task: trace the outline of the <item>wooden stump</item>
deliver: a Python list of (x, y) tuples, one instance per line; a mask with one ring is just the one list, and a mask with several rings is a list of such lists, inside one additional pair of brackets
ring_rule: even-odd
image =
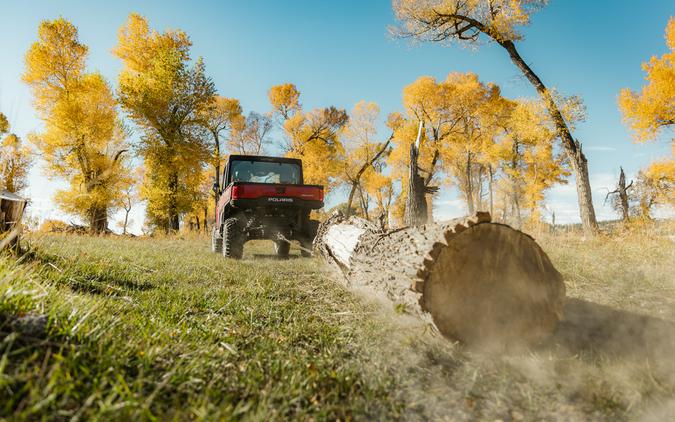
[(561, 276), (551, 263), (547, 256), (531, 237), (506, 225), (491, 223), (489, 213), (477, 213), (473, 216), (443, 223), (383, 231), (367, 221), (354, 217), (347, 220), (339, 214), (334, 215), (320, 227), (315, 244), (316, 250), (329, 262), (337, 266), (350, 284), (369, 288), (397, 305), (403, 305), (408, 312), (433, 323), (444, 336), (472, 345), (483, 346), (533, 345), (545, 339), (555, 328), (562, 315), (565, 288)]
[(21, 221), (27, 201), (15, 194), (4, 191), (0, 191), (0, 249), (10, 246), (17, 246), (21, 229)]

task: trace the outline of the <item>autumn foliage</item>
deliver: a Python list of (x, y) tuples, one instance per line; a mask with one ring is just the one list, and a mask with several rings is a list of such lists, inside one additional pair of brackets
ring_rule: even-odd
[(48, 175), (68, 180), (70, 188), (56, 192), (55, 200), (65, 211), (81, 216), (95, 233), (106, 231), (108, 218), (123, 187), (127, 183), (124, 154), (128, 151), (127, 134), (118, 113), (118, 106), (111, 87), (99, 73), (85, 71), (88, 48), (79, 41), (77, 28), (65, 19), (60, 18), (53, 21), (45, 21), (40, 24), (37, 41), (31, 46), (26, 55), (26, 64), (23, 79), (31, 88), (35, 108), (44, 125), (44, 130), (33, 135), (33, 141), (46, 161)]
[[(146, 228), (171, 232), (185, 226), (204, 231), (210, 226), (227, 154), (282, 155), (303, 159), (305, 183), (324, 185), (329, 199), (345, 212), (390, 225), (402, 223), (406, 205), (410, 148), (420, 131), (418, 167), (424, 186), (429, 217), (433, 218), (434, 199), (439, 188), (455, 188), (468, 213), (480, 210), (490, 211), (494, 219), (520, 226), (542, 222), (546, 191), (576, 175), (582, 219), (589, 231), (595, 227), (586, 160), (579, 142), (571, 137), (576, 124), (585, 117), (583, 103), (579, 97), (565, 97), (546, 87), (519, 54), (514, 43), (523, 39), (521, 29), (546, 1), (496, 0), (395, 0), (392, 5), (400, 26), (393, 33), (429, 42), (476, 44), (482, 37), (500, 45), (535, 88), (539, 98), (505, 98), (500, 87), (471, 72), (451, 72), (441, 79), (422, 75), (401, 89), (402, 107), (384, 116), (377, 103), (360, 100), (349, 111), (332, 103), (311, 109), (304, 107), (299, 87), (288, 81), (268, 88), (269, 110), (245, 111), (238, 99), (219, 94), (202, 58), (192, 58), (192, 40), (180, 29), (154, 30), (146, 17), (132, 13), (120, 28), (113, 53), (123, 65), (115, 88), (98, 73), (87, 70), (88, 47), (79, 40), (77, 28), (64, 18), (40, 23), (36, 41), (26, 53), (24, 79), (44, 128), (28, 137), (46, 163), (47, 175), (68, 181), (70, 188), (56, 193), (55, 200), (62, 209), (85, 220), (94, 232), (106, 231), (111, 214), (122, 209), (126, 217), (120, 226), (126, 233), (131, 209), (143, 200), (146, 207)], [(675, 123), (675, 70), (675, 18), (670, 19), (665, 37), (670, 52), (643, 65), (648, 83), (638, 92), (626, 89), (619, 96), (619, 107), (638, 141), (654, 140)], [(675, 178), (672, 159), (662, 160), (639, 173), (631, 200), (639, 214), (648, 215), (653, 205), (673, 204), (672, 185)], [(2, 189), (17, 191), (24, 189), (34, 150), (18, 136), (10, 133), (8, 119), (0, 113)]]

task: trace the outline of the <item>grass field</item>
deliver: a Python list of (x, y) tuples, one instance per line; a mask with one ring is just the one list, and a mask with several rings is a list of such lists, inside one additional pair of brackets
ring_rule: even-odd
[(570, 235), (541, 238), (541, 243), (565, 278), (569, 298), (565, 320), (549, 343), (531, 351), (497, 356), (480, 354), (444, 340), (420, 322), (334, 280), (317, 259), (276, 260), (252, 254), (272, 253), (265, 243), (249, 246), (241, 263), (210, 254), (207, 240), (196, 238), (137, 239), (58, 235), (28, 237), (29, 252), (20, 258), (0, 255), (0, 417), (12, 420), (54, 419), (172, 419), (437, 420), (597, 420), (664, 420), (675, 417), (675, 294), (673, 242), (666, 237), (629, 236), (586, 240)]

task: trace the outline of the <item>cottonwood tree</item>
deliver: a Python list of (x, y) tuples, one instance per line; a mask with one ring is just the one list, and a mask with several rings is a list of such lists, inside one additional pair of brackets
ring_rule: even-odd
[(639, 213), (643, 218), (650, 218), (653, 207), (657, 205), (662, 205), (675, 206), (675, 160), (669, 159), (665, 159), (651, 164), (645, 169), (638, 173), (637, 181), (635, 187), (635, 194), (639, 203), (640, 210)]
[(272, 118), (268, 115), (255, 112), (250, 112), (246, 117), (242, 128), (235, 132), (228, 143), (229, 148), (232, 152), (245, 155), (258, 155), (262, 154), (273, 126)]
[(10, 126), (7, 118), (4, 114), (0, 112), (0, 136), (3, 135), (8, 132)]
[[(201, 123), (208, 131), (212, 137), (211, 141), (212, 145), (211, 151), (211, 164), (214, 170), (214, 184), (213, 188), (218, 194), (221, 190), (220, 179), (224, 157), (224, 136), (231, 142), (236, 132), (241, 132), (245, 123), (242, 114), (242, 109), (239, 100), (220, 96), (216, 96), (211, 104), (199, 111), (199, 118)], [(214, 200), (217, 201), (217, 195), (214, 195)]]
[(555, 127), (575, 176), (581, 218), (584, 229), (588, 232), (596, 232), (598, 228), (592, 199), (587, 160), (578, 141), (573, 138), (571, 131), (553, 95), (539, 77), (520, 55), (514, 43), (524, 38), (517, 28), (528, 23), (532, 14), (546, 4), (545, 0), (393, 0), (393, 9), (402, 26), (394, 31), (400, 36), (409, 37), (425, 41), (444, 43), (458, 42), (476, 45), (482, 35), (497, 43), (507, 51), (512, 61), (534, 87), (543, 100)]
[(286, 156), (303, 159), (303, 172), (306, 183), (323, 185), (328, 192), (339, 183), (339, 175), (342, 168), (340, 157), (345, 153), (340, 138), (341, 133), (349, 119), (346, 111), (332, 107), (320, 108), (307, 112), (303, 111), (299, 101), (300, 94), (295, 85), (289, 83), (271, 87), (268, 94), (274, 113), (280, 120), (288, 142), (286, 146)]
[(141, 196), (147, 200), (147, 215), (155, 225), (167, 231), (179, 230), (180, 216), (192, 208), (195, 198), (199, 196), (202, 168), (209, 156), (208, 140), (201, 124), (200, 116), (214, 100), (215, 88), (210, 78), (206, 76), (204, 62), (200, 59), (191, 66), (190, 53), (191, 41), (182, 30), (169, 30), (161, 33), (151, 29), (146, 19), (138, 14), (131, 14), (119, 31), (118, 44), (112, 52), (123, 61), (124, 67), (119, 76), (119, 98), (122, 105), (134, 122), (143, 132), (138, 150), (143, 157), (146, 170), (146, 178), (141, 189)]
[(140, 201), (139, 188), (140, 184), (143, 179), (143, 169), (140, 166), (128, 176), (124, 182), (123, 188), (120, 196), (117, 200), (117, 207), (124, 211), (124, 219), (118, 222), (118, 227), (122, 229), (123, 234), (127, 234), (129, 225), (133, 224), (133, 220), (129, 219), (131, 211), (136, 204)]
[[(565, 177), (569, 175), (565, 157), (554, 152), (553, 141), (556, 136), (556, 130), (547, 113), (543, 104), (539, 101), (520, 99), (515, 101), (509, 101), (509, 116), (504, 121), (504, 134), (498, 145), (502, 171), (505, 177), (501, 188), (506, 192), (504, 216), (510, 214), (520, 228), (523, 223), (521, 209), (529, 210), (530, 222), (536, 223), (540, 218), (540, 211), (546, 190), (558, 183), (565, 183)], [(566, 114), (573, 120), (571, 112)]]
[(22, 140), (16, 134), (10, 134), (5, 136), (1, 143), (2, 147), (0, 151), (0, 190), (4, 190), (15, 193), (20, 192), (28, 186), (28, 172), (32, 164), (32, 153), (30, 148), (24, 145)]
[(675, 17), (671, 17), (666, 28), (666, 43), (670, 51), (659, 58), (654, 56), (648, 62), (643, 64), (642, 68), (646, 73), (646, 84), (639, 93), (626, 88), (621, 91), (619, 98), (619, 107), (623, 115), (624, 119), (635, 134), (635, 138), (639, 143), (654, 139), (663, 131), (675, 125)]
[[(407, 192), (407, 177), (411, 144), (416, 140), (420, 122), (422, 122), (422, 131), (418, 148), (418, 168), (422, 178), (423, 189), (429, 189), (436, 182), (441, 170), (446, 170), (454, 177), (471, 213), (476, 207), (473, 179), (480, 152), (480, 147), (484, 134), (480, 127), (481, 115), (487, 114), (486, 105), (499, 97), (499, 90), (492, 85), (488, 86), (480, 82), (474, 73), (450, 73), (445, 80), (438, 82), (433, 78), (428, 76), (421, 77), (403, 89), (403, 101), (406, 114), (398, 117), (399, 121), (395, 125), (395, 145), (389, 159), (393, 176), (402, 180), (403, 192)], [(405, 193), (397, 200), (395, 213), (400, 216), (407, 199)], [(427, 208), (431, 214), (431, 195), (427, 195)]]
[[(436, 180), (440, 155), (440, 145), (453, 130), (459, 118), (453, 115), (447, 106), (446, 86), (429, 76), (424, 76), (403, 88), (403, 103), (406, 114), (392, 113), (388, 119), (388, 124), (394, 132), (394, 146), (388, 160), (389, 164), (392, 168), (392, 176), (401, 181), (401, 192), (394, 206), (394, 217), (402, 222), (408, 214), (408, 220), (427, 220), (426, 216), (418, 215), (424, 213), (424, 209), (431, 213), (431, 198), (423, 192)], [(409, 198), (411, 189), (417, 198)], [(420, 210), (407, 210), (411, 205)], [(422, 198), (426, 198), (427, 203), (422, 204)], [(413, 187), (411, 180), (418, 185)]]
[(367, 195), (374, 199), (375, 205), (372, 215), (377, 217), (382, 228), (389, 228), (389, 217), (392, 203), (395, 196), (395, 191), (393, 181), (391, 177), (383, 173), (384, 167), (384, 162), (376, 162), (370, 170), (364, 173), (362, 184)]
[[(363, 217), (369, 219), (366, 197), (369, 190), (366, 186), (368, 181), (381, 182), (376, 178), (367, 177), (376, 172), (376, 168), (383, 160), (393, 138), (393, 134), (385, 142), (377, 141), (377, 121), (380, 111), (379, 106), (373, 102), (366, 102), (362, 100), (355, 105), (350, 114), (349, 122), (344, 131), (342, 141), (345, 151), (343, 162), (343, 171), (340, 177), (349, 188), (349, 192), (346, 207), (347, 218), (350, 214), (355, 196), (358, 190)], [(384, 207), (384, 202), (379, 205)], [(378, 192), (379, 188), (373, 191)]]
[[(495, 167), (491, 148), (494, 143), (493, 119), (501, 117), (503, 107), (500, 90), (495, 84), (483, 84), (474, 73), (461, 74), (455, 73), (449, 75), (445, 83), (450, 95), (448, 101), (449, 108), (458, 119), (454, 126), (454, 130), (440, 147), (444, 167), (455, 182), (467, 205), (468, 212), (472, 214), (479, 209), (485, 209), (482, 202), (483, 192), (483, 180), (491, 174), (491, 170)], [(492, 184), (488, 183), (491, 189)]]
[(70, 189), (57, 192), (55, 199), (58, 205), (67, 212), (78, 215), (87, 221), (92, 231), (98, 233), (106, 231), (109, 213), (113, 210), (115, 201), (119, 197), (127, 171), (123, 162), (123, 154), (127, 151), (126, 132), (117, 112), (117, 105), (110, 86), (99, 73), (85, 73), (85, 62), (89, 49), (79, 41), (76, 27), (65, 19), (61, 18), (51, 21), (43, 21), (38, 27), (38, 39), (28, 50), (25, 60), (25, 71), (21, 79), (29, 85), (32, 92), (34, 105), (44, 125), (44, 130), (32, 136), (33, 143), (37, 146), (47, 164), (47, 171), (50, 176), (65, 178), (70, 182)]

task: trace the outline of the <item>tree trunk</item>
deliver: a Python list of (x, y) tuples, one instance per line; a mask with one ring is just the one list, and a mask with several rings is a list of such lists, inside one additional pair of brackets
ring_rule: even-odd
[(89, 211), (90, 219), (89, 223), (90, 227), (90, 231), (94, 234), (101, 234), (106, 232), (108, 228), (107, 221), (107, 208), (94, 208)]
[(351, 208), (353, 203), (354, 196), (358, 185), (358, 181), (353, 181), (350, 190), (347, 202), (347, 206), (345, 212), (345, 213), (347, 217), (351, 216), (352, 212)]
[(317, 252), (340, 270), (349, 285), (370, 290), (403, 308), (409, 313), (434, 324), (444, 336), (473, 345), (489, 347), (522, 344), (535, 344), (546, 338), (554, 329), (562, 314), (565, 289), (561, 276), (552, 265), (546, 255), (531, 237), (502, 224), (491, 224), (489, 213), (477, 213), (469, 218), (453, 220), (442, 224), (428, 224), (418, 228), (410, 227), (396, 230), (384, 231), (374, 224), (358, 218), (345, 219), (340, 213), (332, 215), (320, 228), (315, 243)]
[(361, 186), (358, 187), (358, 188), (361, 207), (362, 213), (366, 220), (370, 220), (369, 211), (369, 206), (367, 196), (365, 196), (363, 190)]
[(473, 214), (475, 211), (475, 207), (473, 199), (473, 186), (471, 178), (471, 154), (469, 151), (467, 154), (466, 166), (465, 170), (466, 184), (466, 194), (467, 206), (469, 214)]
[(620, 202), (622, 214), (622, 221), (627, 223), (629, 220), (629, 201), (627, 192), (628, 188), (626, 185), (626, 180), (624, 171), (622, 167), (620, 167), (620, 175), (618, 187), (618, 191)]
[(404, 218), (405, 224), (409, 226), (421, 226), (427, 222), (427, 215), (424, 180), (419, 174), (417, 162), (418, 162), (418, 151), (416, 145), (413, 143), (410, 148), (410, 157), (409, 174), (408, 193)]
[(488, 166), (489, 174), (489, 209), (490, 215), (494, 215), (494, 173), (493, 169), (491, 165)]
[(516, 217), (517, 227), (520, 230), (522, 227), (522, 219), (519, 201), (520, 195), (520, 187), (518, 181), (518, 164), (520, 155), (519, 148), (519, 144), (517, 140), (514, 140), (513, 145), (511, 165), (512, 173), (512, 192), (511, 196), (512, 204), (512, 214)]
[(478, 185), (476, 195), (476, 209), (480, 211), (484, 211), (483, 197), (484, 195), (483, 172), (483, 166), (479, 164), (478, 168), (477, 183)]
[(128, 218), (130, 210), (131, 209), (125, 209), (125, 216), (123, 228), (123, 234), (125, 235), (127, 234)]
[(169, 189), (169, 204), (167, 212), (167, 225), (166, 232), (175, 232), (179, 231), (180, 227), (180, 216), (178, 210), (177, 202), (178, 188), (178, 176), (175, 172), (170, 176)]
[(535, 88), (544, 101), (556, 128), (567, 156), (571, 163), (575, 175), (581, 221), (585, 231), (590, 234), (594, 234), (599, 230), (592, 201), (592, 192), (588, 172), (588, 164), (579, 142), (574, 140), (566, 123), (551, 94), (541, 80), (525, 62), (519, 54), (513, 42), (509, 40), (498, 41), (501, 46), (506, 49), (514, 63)]
[(220, 165), (221, 156), (220, 149), (220, 144), (219, 135), (218, 131), (212, 131), (214, 138), (214, 170), (215, 174), (214, 189), (214, 209), (217, 209), (218, 204), (219, 196), (221, 192), (220, 179), (221, 174)]
[(203, 209), (204, 213), (203, 218), (204, 223), (203, 228), (204, 233), (208, 233), (208, 208), (206, 205)]

